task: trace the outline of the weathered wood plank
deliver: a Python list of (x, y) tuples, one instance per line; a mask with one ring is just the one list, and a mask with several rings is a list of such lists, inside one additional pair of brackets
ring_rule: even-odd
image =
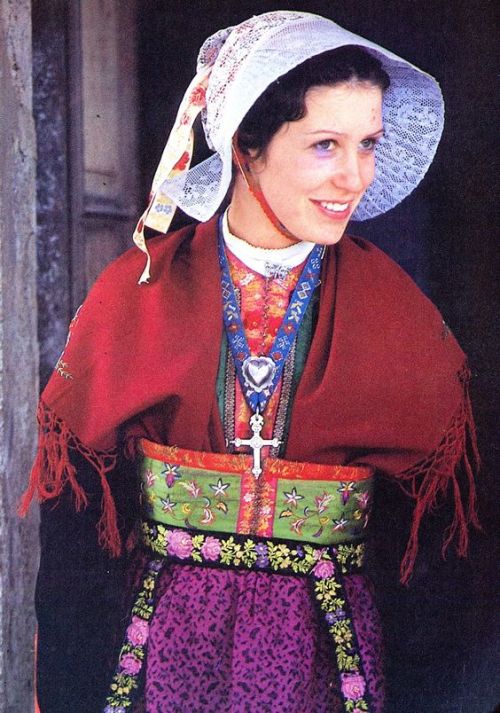
[(10, 713), (25, 713), (32, 710), (33, 690), (33, 671), (32, 648), (35, 626), (33, 606), (33, 590), (38, 554), (37, 514), (33, 511), (24, 522), (16, 515), (16, 506), (25, 483), (34, 451), (35, 432), (34, 413), (37, 395), (38, 367), (36, 288), (35, 197), (35, 136), (32, 116), (31, 47), (31, 6), (29, 0), (4, 1), (0, 2), (0, 94), (3, 100), (0, 115), (0, 354), (0, 600), (0, 710)]

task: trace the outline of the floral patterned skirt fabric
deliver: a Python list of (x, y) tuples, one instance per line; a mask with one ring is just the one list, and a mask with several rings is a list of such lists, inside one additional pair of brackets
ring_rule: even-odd
[[(143, 707), (147, 713), (294, 713), (336, 713), (343, 710), (334, 653), (325, 627), (320, 626), (318, 614), (311, 597), (310, 584), (305, 578), (256, 572), (225, 570), (171, 564), (160, 576), (156, 609), (150, 626)], [(344, 582), (357, 636), (374, 713), (383, 711), (383, 686), (380, 627), (369, 583), (364, 574), (346, 575)]]

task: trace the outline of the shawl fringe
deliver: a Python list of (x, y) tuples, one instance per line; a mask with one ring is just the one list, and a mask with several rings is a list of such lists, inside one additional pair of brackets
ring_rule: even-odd
[[(465, 366), (458, 375), (463, 387), (463, 397), (438, 448), (426, 459), (396, 476), (404, 492), (416, 501), (409, 540), (400, 567), (400, 582), (406, 585), (411, 577), (418, 551), (418, 538), (421, 521), (425, 513), (434, 511), (440, 499), (444, 497), (451, 486), (454, 499), (454, 514), (452, 522), (445, 531), (441, 553), (444, 559), (451, 542), (457, 537), (456, 550), (459, 556), (464, 557), (467, 553), (469, 540), (468, 525), (481, 529), (477, 514), (476, 493), (474, 478), (479, 469), (480, 463), (475, 427), (469, 393), (470, 370)], [(465, 492), (462, 497), (458, 477), (462, 472), (465, 477)]]
[[(480, 460), (469, 393), (470, 370), (465, 366), (458, 375), (463, 387), (463, 396), (440, 444), (429, 457), (395, 476), (405, 493), (415, 501), (415, 506), (409, 539), (400, 567), (400, 582), (407, 585), (412, 573), (418, 552), (420, 523), (426, 513), (434, 511), (451, 487), (455, 506), (453, 520), (446, 530), (441, 551), (444, 558), (453, 540), (457, 540), (456, 549), (459, 556), (466, 556), (469, 542), (468, 525), (481, 529), (477, 513), (474, 477), (479, 468)], [(102, 489), (102, 513), (97, 525), (99, 544), (113, 556), (119, 556), (123, 550), (117, 522), (117, 513), (107, 475), (117, 464), (117, 449), (98, 452), (82, 443), (61, 418), (41, 400), (37, 412), (39, 427), (38, 451), (31, 472), (28, 487), (22, 497), (18, 510), (20, 516), (25, 516), (35, 495), (40, 502), (58, 497), (67, 485), (72, 489), (77, 512), (89, 505), (87, 494), (78, 482), (75, 468), (70, 459), (70, 451), (80, 453), (92, 466), (99, 476)], [(458, 478), (459, 473), (464, 473), (466, 481), (466, 491), (462, 497)], [(128, 458), (132, 456), (132, 442), (127, 443)], [(133, 548), (133, 542), (127, 542), (127, 549)]]
[(92, 466), (99, 476), (102, 489), (102, 513), (97, 525), (98, 538), (99, 544), (113, 556), (119, 556), (121, 552), (121, 539), (117, 523), (117, 513), (107, 475), (115, 467), (117, 459), (116, 449), (99, 452), (83, 444), (62, 420), (41, 399), (36, 413), (39, 426), (38, 450), (31, 472), (28, 486), (22, 497), (18, 510), (19, 514), (24, 517), (28, 511), (32, 500), (36, 495), (40, 503), (58, 497), (67, 485), (71, 488), (74, 498), (76, 512), (88, 506), (88, 496), (77, 480), (76, 468), (71, 462), (70, 451), (80, 453)]

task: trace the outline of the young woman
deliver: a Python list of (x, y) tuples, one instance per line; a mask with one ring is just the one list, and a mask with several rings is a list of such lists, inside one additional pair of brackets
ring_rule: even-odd
[[(475, 522), (472, 468), (466, 445), (475, 453), (464, 356), (437, 311), (393, 262), (368, 242), (344, 234), (350, 218), (370, 219), (396, 205), (419, 183), (432, 160), (442, 131), (443, 107), (438, 83), (405, 61), (325, 19), (305, 13), (271, 12), (215, 34), (201, 47), (197, 74), (185, 96), (154, 181), (151, 201), (134, 236), (148, 260), (142, 275), (141, 252), (131, 250), (107, 269), (72, 323), (68, 343), (40, 403), (40, 447), (28, 495), (59, 499), (60, 508), (45, 511), (42, 533), (46, 545), (37, 592), (40, 629), (40, 702), (42, 710), (129, 711), (198, 711), (381, 712), (384, 705), (380, 631), (369, 582), (362, 569), (375, 475), (398, 479), (415, 502), (415, 514), (401, 573), (407, 582), (415, 559), (420, 518), (452, 484), (457, 508), (445, 545), (457, 535), (460, 554), (466, 551), (468, 522)], [(79, 597), (78, 629), (57, 628), (59, 600), (50, 589), (61, 527), (79, 559), (66, 601)], [(122, 619), (104, 614), (116, 593), (104, 583), (113, 562), (82, 552), (82, 538), (98, 538), (105, 551), (117, 556), (127, 540), (133, 593)], [(192, 124), (200, 110), (213, 157), (189, 170)], [(83, 514), (76, 520), (79, 534), (70, 530), (65, 495), (70, 489), (91, 514), (102, 499), (96, 535)], [(166, 233), (176, 205), (203, 223), (144, 242), (144, 224)], [(463, 505), (455, 474), (461, 466), (469, 479), (469, 504)], [(109, 674), (106, 669), (112, 629), (123, 637)], [(65, 671), (54, 671), (56, 658), (66, 657)], [(229, 190), (229, 209), (215, 214)], [(100, 477), (100, 491), (92, 480), (93, 471)]]

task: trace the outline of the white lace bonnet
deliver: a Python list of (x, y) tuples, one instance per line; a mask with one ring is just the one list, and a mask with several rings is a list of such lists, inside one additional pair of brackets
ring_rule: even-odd
[[(204, 42), (198, 55), (197, 74), (186, 92), (154, 178), (150, 202), (137, 227), (134, 237), (136, 244), (147, 254), (143, 232), (144, 224), (161, 232), (167, 231), (177, 206), (197, 220), (206, 221), (215, 213), (228, 191), (232, 176), (232, 138), (249, 109), (272, 82), (312, 56), (346, 45), (355, 45), (365, 48), (380, 61), (391, 82), (384, 95), (383, 116), (385, 135), (376, 148), (376, 177), (364, 195), (353, 216), (353, 220), (365, 220), (386, 212), (404, 199), (421, 181), (434, 157), (443, 129), (444, 109), (441, 91), (435, 79), (387, 50), (342, 28), (330, 20), (307, 12), (275, 11), (250, 18), (237, 26), (218, 31)], [(189, 170), (193, 142), (192, 125), (200, 110), (207, 144), (216, 153)], [(140, 281), (149, 279), (149, 255), (148, 263)]]

